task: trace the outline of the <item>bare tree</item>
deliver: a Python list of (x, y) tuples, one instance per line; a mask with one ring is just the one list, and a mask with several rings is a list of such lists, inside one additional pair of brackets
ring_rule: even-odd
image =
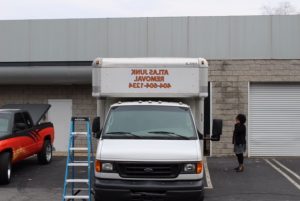
[(278, 6), (273, 7), (269, 5), (265, 5), (260, 9), (262, 9), (262, 13), (266, 15), (288, 15), (297, 14), (297, 10), (296, 7), (289, 2), (288, 1), (284, 1), (279, 3)]

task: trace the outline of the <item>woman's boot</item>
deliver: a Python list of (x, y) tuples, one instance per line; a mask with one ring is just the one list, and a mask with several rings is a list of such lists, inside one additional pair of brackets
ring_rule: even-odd
[(241, 164), (236, 171), (239, 172), (243, 172), (244, 170), (244, 166), (245, 165)]

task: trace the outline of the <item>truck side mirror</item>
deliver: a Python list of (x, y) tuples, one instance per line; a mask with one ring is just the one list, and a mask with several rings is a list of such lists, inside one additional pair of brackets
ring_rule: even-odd
[(213, 121), (213, 125), (212, 132), (211, 141), (220, 141), (220, 136), (222, 135), (223, 121), (220, 119), (214, 119)]
[(101, 132), (100, 117), (98, 117), (100, 116), (96, 117), (93, 119), (92, 128), (93, 136), (98, 139), (100, 138)]
[(200, 140), (203, 140), (204, 138), (203, 134), (198, 130), (197, 129), (197, 133)]

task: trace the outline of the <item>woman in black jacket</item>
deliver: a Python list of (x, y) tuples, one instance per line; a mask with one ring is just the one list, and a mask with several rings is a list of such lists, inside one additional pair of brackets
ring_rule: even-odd
[(240, 172), (244, 171), (244, 167), (243, 163), (244, 159), (243, 153), (246, 151), (246, 126), (244, 125), (246, 121), (246, 116), (243, 114), (238, 114), (236, 118), (236, 122), (233, 134), (233, 137), (234, 151), (237, 157), (239, 165), (235, 170), (238, 172)]

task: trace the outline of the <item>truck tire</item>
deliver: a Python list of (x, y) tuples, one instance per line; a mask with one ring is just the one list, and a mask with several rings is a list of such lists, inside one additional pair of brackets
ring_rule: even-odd
[(0, 153), (0, 184), (9, 184), (11, 179), (11, 154), (8, 152), (3, 152), (5, 153)]
[(50, 141), (50, 139), (49, 141), (48, 139), (44, 141), (44, 144), (42, 149), (41, 152), (37, 154), (38, 162), (41, 164), (49, 164), (52, 160), (52, 145)]

